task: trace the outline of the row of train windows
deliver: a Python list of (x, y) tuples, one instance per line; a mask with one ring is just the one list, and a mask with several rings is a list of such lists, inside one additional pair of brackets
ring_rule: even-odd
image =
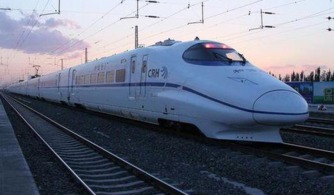
[(112, 83), (116, 82), (117, 83), (121, 82), (125, 82), (125, 69), (120, 69), (115, 71), (115, 70), (104, 72), (94, 73), (83, 75), (79, 75), (75, 77), (75, 81), (76, 85), (80, 85), (97, 84)]

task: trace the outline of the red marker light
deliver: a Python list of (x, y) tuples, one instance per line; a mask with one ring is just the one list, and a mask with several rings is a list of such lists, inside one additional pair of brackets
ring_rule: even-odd
[(204, 44), (204, 47), (210, 49), (211, 48), (215, 48), (214, 44), (212, 43), (208, 43)]
[(221, 44), (221, 47), (225, 49), (232, 49), (232, 48), (225, 44)]
[(214, 49), (212, 48), (219, 49), (233, 49), (225, 44), (221, 43), (206, 43), (202, 45), (204, 46), (204, 47), (208, 49)]

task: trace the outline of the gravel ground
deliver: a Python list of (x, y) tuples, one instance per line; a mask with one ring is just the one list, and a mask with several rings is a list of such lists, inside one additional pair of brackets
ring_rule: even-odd
[(11, 122), (17, 138), (19, 142), (20, 146), (28, 164), (33, 175), (37, 186), (41, 195), (80, 194), (86, 194), (82, 187), (72, 179), (71, 175), (67, 171), (58, 161), (45, 145), (33, 134), (30, 130), (16, 115), (5, 103), (5, 108)]
[[(157, 127), (150, 125), (146, 125), (112, 117), (108, 119), (94, 116), (88, 113), (80, 112), (68, 107), (60, 107), (53, 104), (33, 100), (29, 98), (32, 106), (41, 111), (50, 117), (59, 121), (64, 125), (103, 147), (149, 172), (153, 173), (162, 178), (167, 178), (179, 187), (183, 189), (192, 189), (195, 194), (334, 194), (334, 184), (333, 179), (326, 177), (322, 174), (267, 159), (245, 154), (220, 147), (201, 143), (176, 136), (152, 130)], [(311, 139), (314, 144), (329, 147), (333, 140), (323, 141), (325, 139), (313, 136), (307, 139), (301, 139), (300, 136), (284, 134), (284, 139), (294, 143), (304, 140), (309, 143)]]

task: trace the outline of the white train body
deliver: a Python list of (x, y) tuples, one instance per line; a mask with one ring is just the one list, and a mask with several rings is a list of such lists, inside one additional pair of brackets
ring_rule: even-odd
[(14, 85), (8, 89), (12, 92), (42, 98), (51, 101), (84, 107), (88, 109), (156, 124), (164, 122), (171, 123), (190, 124), (194, 125), (207, 137), (219, 139), (269, 142), (282, 142), (278, 128), (301, 122), (308, 118), (308, 106), (305, 100), (292, 88), (249, 63), (233, 49), (223, 44), (217, 42), (196, 40), (188, 42), (177, 42), (170, 44), (141, 48), (101, 59), (47, 75)]

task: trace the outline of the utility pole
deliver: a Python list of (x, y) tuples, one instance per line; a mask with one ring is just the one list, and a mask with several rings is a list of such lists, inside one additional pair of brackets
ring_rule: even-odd
[(136, 24), (135, 29), (135, 49), (139, 48), (138, 47), (138, 45), (139, 39), (138, 41), (139, 37), (138, 32), (138, 27)]
[(202, 1), (201, 5), (202, 9), (202, 19), (201, 20), (196, 22), (192, 22), (188, 23), (188, 25), (191, 24), (195, 24), (200, 23), (204, 24), (204, 4)]
[(249, 29), (249, 31), (260, 29), (269, 28), (275, 28), (275, 26), (265, 25), (264, 26), (263, 18), (263, 14), (272, 15), (276, 13), (270, 12), (263, 12), (261, 8), (260, 13), (261, 19), (261, 23), (260, 27), (256, 28)]
[(0, 65), (8, 67), (8, 56), (7, 59), (7, 64), (4, 64), (2, 61), (2, 57), (1, 55), (1, 60)]
[[(138, 20), (139, 16), (139, 0), (137, 0), (137, 8), (135, 16), (125, 17), (121, 17), (120, 20), (125, 19), (137, 18)], [(138, 48), (139, 44), (138, 26), (137, 24), (135, 27), (135, 49)], [(160, 18), (159, 16), (147, 15), (144, 17), (153, 18)], [(152, 0), (148, 0), (145, 2), (150, 3), (159, 3), (158, 1)], [(122, 2), (123, 4), (123, 1)]]
[[(329, 27), (328, 29), (325, 29), (330, 32), (333, 31), (334, 31), (334, 29), (333, 29)], [(329, 17), (331, 16), (327, 17), (327, 18), (329, 21), (334, 19), (334, 17)]]
[(139, 18), (139, 0), (137, 0), (137, 10), (135, 16), (125, 17), (120, 18), (120, 20), (125, 19), (135, 18)]
[(63, 70), (63, 59), (61, 59), (61, 70)]
[(86, 47), (85, 49), (85, 63), (89, 62), (88, 61), (88, 52)]
[[(138, 20), (139, 16), (139, 0), (135, 1), (137, 2), (137, 8), (135, 16), (125, 17), (121, 17), (120, 20), (125, 19), (137, 18)], [(148, 0), (145, 2), (150, 3), (159, 3), (158, 1), (152, 0)], [(153, 18), (161, 18), (158, 16), (147, 15), (147, 16), (144, 17)]]

